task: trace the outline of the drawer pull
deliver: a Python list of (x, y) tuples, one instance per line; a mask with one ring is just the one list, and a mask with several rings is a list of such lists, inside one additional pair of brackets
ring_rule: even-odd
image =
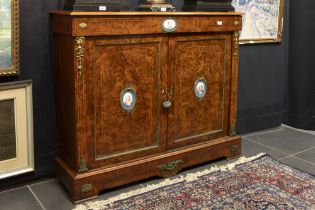
[(234, 21), (234, 25), (239, 25), (239, 21)]
[(80, 23), (79, 26), (81, 29), (85, 29), (87, 26), (87, 24), (85, 23)]

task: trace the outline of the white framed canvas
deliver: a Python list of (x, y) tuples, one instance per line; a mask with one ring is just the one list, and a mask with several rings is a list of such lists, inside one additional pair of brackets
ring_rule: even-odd
[(0, 84), (0, 179), (32, 171), (34, 171), (34, 161), (33, 126), (33, 115), (32, 92), (32, 81), (20, 81), (22, 82), (6, 83)]

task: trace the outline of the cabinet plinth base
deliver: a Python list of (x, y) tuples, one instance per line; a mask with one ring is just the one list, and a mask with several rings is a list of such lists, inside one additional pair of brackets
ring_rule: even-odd
[(241, 154), (241, 139), (238, 135), (231, 137), (226, 137), (201, 144), (179, 149), (156, 155), (119, 164), (113, 166), (95, 169), (84, 173), (79, 173), (75, 171), (70, 167), (60, 158), (56, 158), (57, 168), (57, 177), (68, 191), (73, 202), (84, 200), (98, 195), (102, 190), (111, 188), (140, 180), (158, 175), (161, 176), (169, 176), (167, 174), (173, 175), (177, 173), (179, 168), (184, 168), (223, 157), (230, 158), (238, 156)]

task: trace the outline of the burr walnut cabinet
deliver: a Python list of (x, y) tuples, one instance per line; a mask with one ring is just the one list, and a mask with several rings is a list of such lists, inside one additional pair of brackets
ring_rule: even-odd
[(154, 176), (168, 177), (174, 175), (183, 168), (223, 157), (229, 158), (240, 155), (241, 149), (240, 137), (235, 134), (237, 94), (239, 32), (241, 28), (241, 13), (177, 12), (73, 12), (55, 11), (52, 15), (57, 65), (56, 66), (58, 125), (60, 133), (60, 153), (56, 159), (57, 177), (69, 192), (73, 202), (96, 196), (102, 190)]

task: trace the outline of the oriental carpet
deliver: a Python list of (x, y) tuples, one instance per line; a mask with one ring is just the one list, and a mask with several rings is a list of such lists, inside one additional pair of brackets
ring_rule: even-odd
[(266, 154), (250, 158), (241, 158), (234, 163), (221, 167), (216, 167), (200, 172), (189, 174), (173, 179), (168, 179), (158, 184), (145, 187), (145, 188), (122, 194), (112, 198), (105, 200), (84, 203), (77, 206), (75, 210), (88, 209), (107, 209), (128, 210), (132, 209), (155, 210), (198, 209), (202, 210), (213, 209), (315, 209), (315, 176), (302, 172), (275, 160)]

